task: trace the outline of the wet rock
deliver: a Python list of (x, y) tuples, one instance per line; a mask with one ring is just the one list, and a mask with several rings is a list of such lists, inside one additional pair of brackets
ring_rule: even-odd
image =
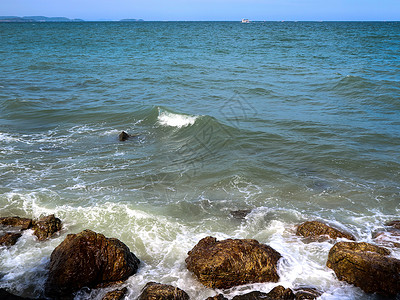
[(10, 246), (15, 245), (17, 241), (22, 235), (21, 233), (6, 233), (0, 236), (0, 246)]
[(215, 288), (229, 288), (239, 285), (258, 282), (276, 282), (280, 279), (277, 270), (277, 263), (281, 256), (279, 253), (269, 246), (262, 244), (255, 240), (247, 239), (229, 239), (221, 241), (217, 241), (215, 237), (205, 237), (188, 253), (186, 260), (187, 268), (196, 275), (200, 282), (208, 287)]
[(317, 221), (308, 221), (298, 226), (296, 234), (297, 235), (310, 238), (315, 239), (322, 236), (328, 236), (333, 239), (341, 238), (345, 238), (351, 240), (355, 240), (355, 237), (351, 234), (340, 231), (321, 222)]
[(245, 219), (246, 216), (251, 213), (251, 210), (238, 210), (234, 211), (230, 211), (230, 214), (236, 219)]
[(400, 260), (387, 256), (391, 253), (388, 249), (370, 244), (366, 243), (346, 242), (339, 242), (333, 246), (329, 253), (327, 264), (329, 268), (333, 269), (339, 280), (345, 281), (358, 287), (369, 293), (378, 293), (384, 295), (395, 295), (400, 292)]
[(381, 245), (389, 247), (395, 247), (400, 248), (400, 230), (396, 229), (388, 229), (390, 230), (378, 232), (373, 235), (373, 238), (375, 242)]
[(214, 295), (216, 296), (206, 298), (206, 300), (229, 300), (222, 294), (217, 294), (219, 295)]
[(119, 141), (126, 141), (130, 136), (129, 134), (124, 131), (122, 131), (119, 135)]
[(294, 290), (296, 300), (312, 300), (316, 299), (322, 295), (323, 293), (314, 288), (308, 287), (304, 287), (302, 288), (298, 288)]
[(63, 242), (55, 248), (51, 255), (50, 259), (49, 276), (45, 285), (45, 295), (51, 298), (57, 298), (74, 293), (83, 287), (87, 287), (91, 288), (99, 284), (125, 280), (136, 272), (140, 261), (129, 249), (126, 245), (117, 239), (111, 238), (106, 238), (104, 235), (96, 233), (90, 230), (85, 230), (77, 234), (69, 234)]
[(400, 231), (400, 220), (394, 220), (396, 221), (392, 221), (385, 224), (386, 226), (390, 226), (396, 228), (394, 229), (399, 229)]
[(33, 225), (32, 228), (34, 231), (34, 233), (38, 238), (41, 241), (45, 240), (49, 238), (55, 233), (61, 230), (62, 225), (61, 224), (61, 220), (57, 218), (53, 215), (46, 216), (41, 218), (37, 221), (33, 221)]
[(103, 300), (121, 300), (126, 295), (127, 291), (128, 291), (126, 287), (125, 288), (119, 289), (112, 291), (108, 292), (102, 299)]
[(3, 300), (23, 300), (28, 298), (26, 298), (20, 297), (12, 294), (7, 291), (6, 290), (1, 288), (0, 291), (0, 299)]
[(292, 290), (288, 288), (286, 290), (283, 286), (279, 285), (271, 290), (269, 293), (265, 293), (257, 291), (255, 291), (242, 295), (240, 295), (233, 297), (233, 300), (295, 300), (295, 296)]
[(17, 216), (13, 216), (15, 217), (4, 217), (0, 218), (0, 224), (6, 226), (18, 227), (21, 231), (24, 230), (31, 228), (32, 224), (32, 219), (26, 218), (21, 218)]
[(176, 287), (169, 285), (152, 282), (148, 282), (145, 286), (142, 291), (142, 292), (138, 298), (138, 300), (189, 300), (188, 294), (182, 290)]

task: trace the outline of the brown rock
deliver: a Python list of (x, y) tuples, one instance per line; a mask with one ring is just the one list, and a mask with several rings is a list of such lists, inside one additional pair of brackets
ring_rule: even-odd
[(152, 282), (148, 282), (144, 287), (141, 294), (138, 298), (138, 300), (189, 300), (188, 294), (182, 290), (176, 287), (169, 285)]
[(66, 238), (52, 253), (50, 259), (49, 276), (45, 285), (45, 292), (47, 296), (55, 298), (65, 295), (69, 295), (83, 287), (93, 287), (99, 284), (124, 280), (135, 273), (138, 269), (139, 261), (126, 245), (117, 239), (107, 238), (103, 235), (89, 230), (85, 230), (77, 234), (69, 234)]
[(295, 296), (292, 290), (288, 288), (286, 290), (283, 286), (279, 285), (271, 290), (269, 293), (265, 293), (257, 291), (255, 291), (242, 295), (235, 296), (232, 300), (295, 300)]
[(103, 300), (121, 300), (126, 295), (127, 291), (128, 291), (126, 287), (112, 291), (108, 292), (102, 299)]
[(122, 131), (119, 135), (119, 141), (126, 141), (130, 136), (129, 134), (124, 131)]
[(400, 229), (400, 220), (397, 220), (393, 221), (386, 223), (386, 226), (391, 226), (397, 229)]
[(375, 233), (373, 236), (374, 241), (379, 244), (382, 245), (390, 247), (396, 247), (400, 248), (400, 230), (396, 229), (391, 229), (393, 230), (389, 230)]
[(314, 288), (308, 287), (304, 287), (302, 288), (298, 288), (294, 291), (296, 298), (294, 299), (299, 300), (312, 300), (316, 299), (322, 295), (323, 293)]
[(0, 218), (0, 224), (6, 226), (19, 227), (21, 231), (22, 230), (26, 230), (32, 227), (32, 219), (25, 218), (21, 218), (17, 216), (14, 217), (4, 217)]
[(339, 242), (333, 246), (329, 253), (327, 264), (329, 268), (333, 269), (338, 279), (353, 284), (368, 293), (377, 293), (385, 295), (395, 295), (400, 292), (400, 260), (387, 256), (391, 253), (388, 249), (370, 244), (366, 243), (346, 242)]
[(43, 217), (37, 221), (33, 221), (33, 225), (32, 229), (34, 230), (34, 233), (38, 238), (41, 241), (45, 240), (50, 237), (55, 233), (61, 230), (61, 220), (57, 218), (53, 215)]
[(322, 236), (328, 236), (333, 239), (341, 238), (345, 238), (351, 240), (355, 240), (355, 237), (348, 233), (342, 232), (323, 223), (318, 221), (308, 221), (298, 226), (297, 230), (296, 235), (313, 238), (316, 238)]
[(6, 233), (1, 236), (0, 237), (0, 246), (10, 246), (15, 245), (18, 239), (20, 238), (22, 234), (20, 233)]
[(217, 295), (216, 295), (212, 297), (209, 297), (205, 300), (228, 300), (223, 294), (219, 294)]
[(269, 246), (262, 244), (255, 240), (247, 239), (230, 239), (219, 241), (212, 237), (205, 237), (188, 253), (186, 260), (188, 270), (192, 271), (197, 277), (201, 283), (208, 287), (215, 288), (228, 288), (239, 285), (258, 282), (276, 282), (280, 279), (277, 273), (277, 263), (281, 256), (279, 253)]

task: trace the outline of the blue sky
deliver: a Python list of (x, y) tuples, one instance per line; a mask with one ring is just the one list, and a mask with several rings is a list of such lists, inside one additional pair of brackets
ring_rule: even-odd
[(317, 21), (324, 20), (329, 21), (336, 20), (340, 21), (347, 20), (400, 20), (400, 0), (168, 0), (51, 0), (0, 0), (0, 15), (7, 16), (27, 16), (31, 15), (58, 16), (63, 16), (71, 18), (79, 18), (87, 20), (119, 20), (125, 18), (141, 18), (145, 20), (238, 20), (245, 18), (252, 20), (312, 20)]

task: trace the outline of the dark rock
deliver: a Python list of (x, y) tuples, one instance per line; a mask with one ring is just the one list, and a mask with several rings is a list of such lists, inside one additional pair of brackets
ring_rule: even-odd
[(152, 282), (148, 282), (145, 286), (142, 291), (142, 292), (138, 298), (138, 300), (189, 300), (188, 294), (182, 290), (176, 287), (169, 285)]
[(333, 239), (341, 238), (345, 238), (351, 240), (355, 240), (355, 237), (348, 233), (342, 232), (323, 223), (318, 221), (308, 221), (298, 226), (297, 230), (296, 235), (313, 238), (317, 238), (321, 236), (328, 236)]
[(295, 293), (296, 300), (312, 300), (316, 299), (322, 295), (323, 293), (314, 288), (306, 287), (302, 287), (304, 288), (299, 288), (295, 289), (294, 293)]
[(6, 233), (1, 236), (0, 237), (0, 246), (10, 246), (15, 245), (18, 239), (20, 238), (22, 234), (20, 233)]
[(77, 234), (69, 234), (66, 238), (52, 253), (50, 259), (49, 276), (45, 285), (45, 294), (51, 298), (56, 298), (74, 293), (83, 287), (93, 287), (99, 284), (113, 282), (123, 280), (136, 273), (140, 261), (129, 249), (126, 245), (117, 239), (111, 238), (106, 238), (104, 235), (96, 233), (90, 230), (85, 230)]
[(0, 218), (0, 224), (6, 226), (19, 227), (21, 231), (22, 230), (26, 230), (32, 227), (32, 219), (25, 218), (21, 218), (17, 216), (14, 217), (4, 217)]
[(205, 300), (228, 300), (223, 294), (219, 294), (217, 295), (216, 295), (212, 297), (209, 297)]
[(251, 213), (251, 210), (238, 210), (234, 211), (230, 211), (230, 213), (234, 218), (239, 219), (245, 219), (246, 216), (250, 213)]
[(279, 253), (269, 246), (262, 244), (255, 240), (247, 239), (229, 239), (221, 241), (217, 241), (215, 237), (205, 237), (188, 253), (186, 260), (187, 268), (195, 274), (201, 283), (208, 287), (215, 288), (230, 288), (234, 286), (251, 283), (262, 282), (276, 282), (280, 279), (277, 270), (277, 263), (281, 256)]
[(233, 297), (233, 300), (295, 300), (295, 296), (292, 290), (288, 288), (286, 290), (283, 286), (279, 285), (271, 290), (269, 293), (265, 293), (257, 291), (255, 291), (242, 295), (240, 295)]
[(396, 229), (400, 229), (400, 220), (394, 220), (396, 221), (392, 221), (385, 224), (386, 226), (390, 226), (396, 228)]
[(126, 287), (112, 291), (108, 292), (102, 299), (103, 300), (121, 300), (126, 295), (127, 291), (128, 291)]
[(1, 288), (0, 291), (0, 299), (3, 300), (23, 300), (28, 298), (26, 298), (20, 297), (12, 294), (8, 292), (4, 289)]
[(378, 293), (384, 295), (393, 296), (400, 292), (400, 260), (387, 256), (391, 253), (388, 249), (370, 244), (366, 243), (346, 242), (339, 242), (333, 246), (329, 253), (327, 264), (329, 268), (333, 269), (338, 279), (353, 284), (368, 293)]
[(129, 135), (129, 134), (123, 131), (119, 134), (119, 141), (125, 141), (132, 136)]
[(33, 221), (33, 225), (32, 229), (34, 230), (34, 233), (38, 238), (41, 241), (45, 240), (50, 237), (55, 233), (61, 230), (61, 220), (57, 218), (53, 215), (43, 217), (37, 221)]

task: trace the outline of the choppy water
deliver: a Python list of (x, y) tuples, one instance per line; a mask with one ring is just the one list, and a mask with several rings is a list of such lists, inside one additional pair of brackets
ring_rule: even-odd
[[(320, 299), (379, 299), (336, 279), (333, 272), (325, 266), (331, 243), (306, 243), (294, 234), (296, 225), (304, 221), (318, 219), (354, 233), (360, 241), (373, 242), (372, 234), (386, 222), (400, 217), (400, 23), (282, 23), (274, 22), (245, 24), (224, 22), (148, 22), (144, 23), (88, 23), (0, 24), (0, 216), (16, 215), (35, 218), (53, 212), (65, 225), (61, 235), (39, 244), (28, 230), (13, 248), (0, 248), (0, 286), (22, 295), (36, 297), (41, 295), (50, 253), (68, 234), (90, 229), (121, 240), (143, 261), (138, 274), (128, 279), (129, 297), (136, 298), (144, 284), (150, 281), (172, 284), (183, 289), (195, 300), (202, 300), (217, 293), (201, 285), (185, 267), (187, 253), (201, 238), (210, 235), (220, 238), (254, 238), (273, 247), (283, 255), (279, 268), (282, 280), (278, 283), (254, 284), (223, 291), (228, 298), (254, 290), (268, 291), (278, 284), (293, 288), (305, 285), (315, 287), (325, 292)], [(123, 130), (140, 136), (125, 142), (118, 142), (118, 134)], [(231, 211), (252, 210), (244, 219), (234, 218)], [(76, 297), (99, 299), (103, 291)], [(400, 249), (392, 249), (394, 257), (400, 257)]]

